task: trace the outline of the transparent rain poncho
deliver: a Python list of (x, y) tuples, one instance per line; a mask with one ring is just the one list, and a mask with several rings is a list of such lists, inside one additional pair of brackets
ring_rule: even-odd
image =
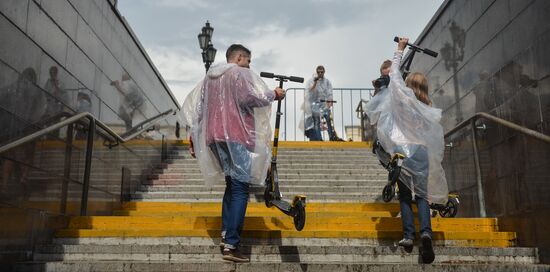
[(298, 127), (304, 131), (306, 131), (314, 128), (314, 124), (313, 117), (320, 118), (320, 117), (325, 109), (328, 109), (326, 102), (322, 102), (321, 100), (333, 100), (333, 90), (331, 82), (327, 78), (323, 78), (319, 80), (315, 89), (312, 92), (311, 89), (314, 84), (314, 78), (318, 76), (315, 73), (306, 83), (305, 88), (304, 99), (304, 103), (302, 104), (303, 116)]
[(234, 64), (219, 64), (211, 67), (206, 76), (186, 98), (182, 108), (183, 119), (186, 124), (191, 127), (191, 135), (196, 157), (207, 185), (225, 181), (223, 177), (228, 176), (241, 182), (263, 185), (265, 180), (271, 157), (271, 140), (272, 134), (270, 121), (271, 115), (271, 103), (275, 97), (274, 91), (269, 89), (263, 80), (249, 69), (240, 67)]
[(389, 154), (400, 153), (406, 156), (403, 162), (400, 179), (415, 195), (425, 199), (432, 203), (446, 204), (448, 196), (448, 189), (444, 171), (441, 165), (444, 149), (443, 129), (439, 122), (441, 118), (441, 110), (427, 105), (419, 101), (415, 96), (413, 90), (407, 87), (399, 71), (399, 66), (403, 53), (397, 50), (392, 61), (389, 86), (370, 100), (366, 107), (366, 111), (373, 125), (377, 125), (376, 132), (378, 140), (384, 150)]

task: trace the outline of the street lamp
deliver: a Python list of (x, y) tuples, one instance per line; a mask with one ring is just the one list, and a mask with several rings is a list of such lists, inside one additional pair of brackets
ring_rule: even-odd
[(447, 41), (444, 46), (440, 51), (444, 60), (445, 67), (447, 71), (452, 71), (453, 75), (454, 94), (456, 105), (456, 124), (460, 123), (463, 119), (463, 115), (460, 102), (459, 104), (458, 102), (460, 98), (458, 77), (457, 75), (458, 67), (459, 63), (463, 60), (464, 56), (464, 50), (466, 39), (466, 34), (465, 30), (461, 28), (453, 21), (449, 29), (451, 33), (452, 44)]
[(211, 64), (214, 62), (216, 53), (217, 50), (213, 47), (211, 40), (213, 32), (214, 29), (211, 27), (209, 22), (207, 21), (204, 27), (202, 27), (202, 32), (198, 35), (199, 45), (202, 50), (202, 56), (203, 62), (205, 66), (206, 71), (208, 71)]

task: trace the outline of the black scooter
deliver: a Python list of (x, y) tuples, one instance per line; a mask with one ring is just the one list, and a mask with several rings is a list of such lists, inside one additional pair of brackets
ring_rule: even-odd
[[(275, 206), (284, 213), (293, 217), (296, 230), (300, 231), (305, 227), (306, 214), (305, 210), (306, 202), (306, 195), (295, 195), (291, 204), (281, 199), (282, 197), (279, 187), (278, 173), (276, 164), (278, 147), (278, 140), (281, 115), (283, 114), (281, 111), (281, 100), (279, 100), (277, 106), (276, 119), (274, 136), (271, 165), (266, 178), (266, 187), (264, 193), (264, 200), (267, 207)], [(276, 81), (279, 81), (279, 87), (283, 89), (283, 82), (289, 81), (303, 83), (305, 78), (290, 76), (276, 75), (272, 73), (265, 72), (261, 72), (259, 76), (267, 78), (275, 78)]]

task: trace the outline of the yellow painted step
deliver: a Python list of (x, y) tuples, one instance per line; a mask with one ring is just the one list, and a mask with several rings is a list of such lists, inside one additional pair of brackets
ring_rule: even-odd
[[(201, 216), (220, 216), (221, 212), (221, 208), (220, 210), (203, 210), (181, 211), (174, 212), (170, 211), (135, 211), (117, 210), (113, 212), (113, 215), (118, 216), (161, 216), (185, 216), (189, 217), (194, 216), (196, 217)], [(370, 217), (395, 217), (398, 213), (397, 211), (393, 212), (385, 211), (375, 211), (343, 212), (332, 211), (328, 212), (312, 212), (308, 210), (307, 215), (308, 218), (317, 217), (323, 218), (330, 217), (334, 217), (338, 218), (343, 217), (351, 217), (355, 216)], [(281, 211), (274, 209), (247, 209), (246, 216), (278, 216), (283, 215)]]
[[(71, 219), (69, 228), (76, 229), (154, 229), (219, 229), (221, 225), (221, 217), (217, 216), (209, 217), (185, 217), (180, 216), (148, 217), (100, 216), (93, 216), (91, 217), (76, 217)], [(397, 231), (402, 229), (401, 218), (377, 217), (344, 217), (340, 218), (320, 217), (307, 218), (305, 229), (313, 231), (318, 230), (372, 230)], [(461, 218), (434, 218), (432, 221), (432, 227), (434, 231), (480, 231), (489, 232), (498, 230), (496, 219), (486, 218), (477, 218), (473, 219)], [(294, 229), (293, 219), (289, 216), (269, 217), (256, 216), (258, 217), (246, 217), (244, 227), (247, 230), (290, 230)]]
[[(202, 237), (219, 238), (220, 234), (219, 229), (205, 230), (154, 229), (146, 230), (137, 230), (133, 229), (121, 230), (100, 230), (78, 229), (66, 229), (55, 232), (57, 237), (72, 238), (97, 237), (117, 237), (121, 238), (128, 237)], [(284, 238), (344, 238), (392, 240), (397, 240), (402, 238), (402, 231), (307, 231), (305, 230), (300, 232), (293, 230), (264, 231), (256, 230), (244, 230), (242, 237), (247, 238), (277, 239)], [(454, 241), (454, 245), (463, 246), (492, 247), (506, 247), (513, 246), (516, 236), (514, 232), (434, 232), (434, 240), (449, 241)]]
[[(197, 211), (217, 211), (221, 212), (221, 202), (214, 203), (212, 202), (188, 203), (166, 202), (128, 202), (123, 204), (122, 210), (129, 211), (165, 212), (168, 211), (174, 212)], [(324, 212), (356, 212), (377, 211), (381, 211), (397, 213), (400, 210), (399, 203), (306, 203), (306, 209), (307, 213)], [(275, 207), (267, 208), (263, 202), (254, 202), (248, 204), (247, 211), (259, 211), (263, 212), (270, 211), (280, 212)]]

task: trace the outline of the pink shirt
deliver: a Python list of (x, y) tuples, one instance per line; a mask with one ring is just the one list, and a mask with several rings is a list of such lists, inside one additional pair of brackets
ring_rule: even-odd
[(255, 145), (255, 129), (254, 108), (259, 107), (269, 106), (274, 98), (274, 92), (270, 90), (264, 90), (258, 91), (254, 90), (253, 80), (251, 76), (252, 71), (246, 68), (234, 66), (225, 71), (222, 75), (216, 77), (208, 76), (204, 84), (206, 108), (204, 113), (207, 115), (206, 134), (206, 144), (209, 145), (215, 142), (235, 142), (246, 146), (248, 150), (253, 150)]

